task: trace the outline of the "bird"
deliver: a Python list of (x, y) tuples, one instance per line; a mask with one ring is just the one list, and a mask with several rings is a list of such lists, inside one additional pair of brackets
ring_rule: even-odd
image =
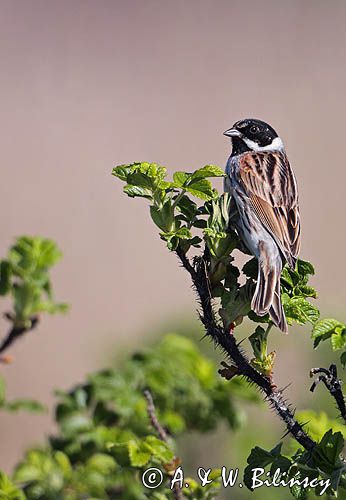
[(259, 316), (269, 315), (272, 321), (282, 332), (287, 333), (287, 323), (281, 300), (280, 285), (281, 272), (286, 262), (291, 269), (295, 268), (301, 244), (301, 229), (298, 190), (296, 178), (288, 160), (283, 142), (274, 129), (266, 122), (256, 119), (244, 119), (236, 122), (230, 129), (225, 131), (224, 135), (231, 138), (232, 151), (225, 168), (224, 191), (230, 193), (236, 216), (234, 222), (235, 229), (242, 243), (258, 262), (258, 277), (250, 308)]

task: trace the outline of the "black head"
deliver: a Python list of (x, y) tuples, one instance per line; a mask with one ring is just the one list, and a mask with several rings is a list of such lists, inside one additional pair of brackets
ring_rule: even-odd
[(253, 150), (257, 151), (269, 149), (279, 149), (283, 147), (282, 143), (275, 130), (268, 124), (260, 120), (254, 119), (245, 119), (237, 122), (223, 134), (232, 138), (232, 154), (234, 155)]

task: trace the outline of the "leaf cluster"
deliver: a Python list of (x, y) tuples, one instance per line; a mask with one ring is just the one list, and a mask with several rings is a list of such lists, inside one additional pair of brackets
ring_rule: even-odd
[(67, 304), (55, 302), (52, 290), (50, 275), (51, 268), (56, 264), (61, 257), (61, 253), (54, 241), (38, 237), (24, 236), (20, 236), (16, 241), (9, 251), (6, 259), (0, 260), (0, 296), (10, 296), (13, 301), (13, 310), (11, 316), (14, 326), (19, 327), (26, 326), (30, 327), (30, 323), (32, 318), (43, 312), (47, 312), (51, 314), (59, 312), (65, 312), (68, 308)]
[(252, 449), (247, 461), (248, 464), (244, 472), (244, 482), (249, 489), (252, 490), (252, 481), (253, 469), (259, 467), (269, 471), (270, 477), (273, 477), (276, 471), (280, 469), (280, 475), (279, 480), (283, 480), (287, 484), (290, 480), (295, 479), (301, 481), (306, 478), (310, 481), (315, 478), (317, 486), (307, 488), (300, 484), (291, 484), (290, 490), (293, 497), (302, 500), (310, 498), (309, 493), (314, 492), (315, 496), (320, 496), (322, 487), (317, 481), (330, 479), (330, 484), (326, 490), (326, 494), (331, 497), (337, 496), (345, 486), (345, 476), (346, 468), (340, 457), (344, 444), (343, 436), (341, 432), (334, 432), (330, 429), (325, 433), (311, 452), (304, 451), (299, 449), (290, 457), (282, 454), (282, 442), (270, 451), (257, 447)]
[[(235, 403), (235, 398), (252, 398), (252, 393), (241, 379), (228, 383), (219, 377), (214, 363), (204, 357), (191, 341), (183, 337), (170, 334), (154, 347), (137, 352), (121, 369), (108, 369), (89, 375), (87, 381), (68, 392), (58, 392), (59, 401), (55, 411), (58, 433), (50, 438), (48, 447), (29, 451), (15, 471), (14, 480), (23, 487), (24, 492), (29, 500), (64, 498), (70, 500), (79, 500), (85, 498), (106, 499), (114, 497), (127, 499), (161, 498), (172, 498), (171, 493), (167, 488), (167, 482), (171, 472), (177, 466), (175, 438), (188, 431), (206, 432), (215, 428), (222, 419), (234, 430), (241, 424), (241, 415)], [(166, 430), (169, 436), (167, 444), (160, 440), (152, 427), (147, 411), (147, 403), (143, 394), (144, 389), (149, 389), (153, 397), (159, 422)], [(158, 496), (153, 496), (153, 490), (146, 490), (141, 483), (141, 475), (145, 469), (152, 466), (160, 468), (166, 477), (162, 487), (154, 491)], [(203, 489), (190, 478), (191, 490), (186, 490), (187, 498), (208, 499), (219, 483)]]

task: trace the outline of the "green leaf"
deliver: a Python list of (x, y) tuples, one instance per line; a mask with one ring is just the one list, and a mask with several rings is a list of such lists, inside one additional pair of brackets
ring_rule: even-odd
[(312, 451), (312, 457), (317, 467), (324, 471), (325, 473), (330, 474), (337, 468), (341, 467), (340, 455), (344, 445), (343, 435), (339, 432), (334, 433), (330, 430), (325, 433), (321, 441), (316, 445)]
[(21, 483), (26, 483), (34, 481), (38, 481), (42, 478), (42, 473), (39, 467), (35, 463), (35, 465), (28, 463), (24, 463), (19, 465), (16, 469), (14, 476), (16, 482)]
[[(122, 165), (115, 167), (112, 171), (112, 175), (116, 176), (121, 180), (126, 182), (129, 184), (137, 185), (144, 187), (161, 187), (164, 189), (163, 185), (165, 184), (164, 180), (166, 175), (166, 169), (157, 164), (153, 163), (143, 162), (139, 162), (126, 165)], [(130, 182), (131, 177), (134, 183)], [(148, 179), (151, 179), (150, 186)]]
[(148, 176), (143, 173), (139, 172), (135, 172), (128, 175), (127, 179), (127, 183), (130, 185), (147, 189), (151, 192), (151, 191), (153, 187), (152, 179)]
[(112, 175), (118, 177), (120, 180), (127, 181), (127, 179), (128, 175), (132, 172), (133, 169), (132, 165), (122, 165), (115, 167), (112, 171)]
[(117, 465), (114, 458), (104, 453), (96, 453), (88, 459), (87, 463), (87, 467), (94, 469), (104, 475), (109, 474), (116, 469)]
[(188, 196), (184, 195), (180, 198), (180, 199), (177, 206), (178, 206), (179, 211), (184, 215), (189, 222), (193, 220), (193, 219), (197, 213), (197, 207), (196, 203), (191, 200)]
[(78, 433), (84, 432), (90, 430), (92, 426), (92, 422), (90, 418), (86, 415), (80, 412), (75, 411), (66, 416), (59, 421), (62, 432), (68, 436), (72, 436)]
[(305, 299), (305, 297), (293, 297), (283, 304), (287, 320), (291, 324), (294, 320), (299, 324), (304, 324), (307, 322), (314, 324), (318, 319), (320, 314), (318, 309)]
[(130, 462), (133, 467), (142, 467), (146, 465), (149, 461), (151, 457), (151, 452), (149, 448), (142, 441), (138, 442), (134, 441), (130, 441), (127, 446), (128, 446), (128, 450)]
[(25, 496), (23, 492), (19, 490), (16, 485), (14, 485), (4, 472), (0, 471), (0, 499), (3, 500), (25, 500)]
[(164, 232), (160, 233), (160, 237), (167, 242), (167, 247), (168, 245), (169, 250), (173, 251), (174, 249), (175, 251), (179, 244), (180, 239), (181, 240), (188, 240), (192, 238), (192, 236), (190, 230), (185, 226), (181, 226), (178, 230), (169, 232)]
[(162, 231), (167, 232), (171, 232), (174, 227), (174, 217), (172, 204), (170, 198), (159, 208), (155, 205), (150, 206), (150, 213), (153, 221)]
[(252, 491), (252, 485), (253, 469), (258, 467), (264, 468), (276, 461), (281, 459), (282, 463), (287, 470), (290, 464), (290, 461), (281, 455), (281, 451), (282, 443), (280, 443), (269, 452), (257, 446), (251, 450), (251, 452), (247, 460), (248, 464), (244, 471), (244, 482), (247, 487)]
[(184, 189), (194, 196), (195, 196), (203, 200), (213, 200), (216, 196), (216, 192), (213, 188), (209, 180), (205, 179), (199, 179), (194, 182), (190, 182)]
[(186, 182), (190, 179), (191, 179), (191, 174), (185, 172), (179, 171), (178, 171), (173, 174), (173, 180), (174, 184), (176, 187), (183, 188)]
[(300, 294), (306, 297), (317, 298), (317, 293), (315, 289), (311, 286), (305, 285), (300, 285), (299, 288), (299, 294)]
[(133, 198), (136, 197), (142, 197), (146, 198), (151, 199), (152, 195), (152, 194), (151, 190), (137, 186), (127, 184), (129, 185), (124, 186), (123, 190), (128, 196)]
[(312, 337), (314, 340), (314, 347), (316, 348), (320, 342), (330, 338), (334, 334), (338, 334), (337, 330), (345, 328), (344, 324), (332, 318), (325, 318), (327, 319), (322, 319), (317, 322), (314, 326), (312, 333)]
[(158, 459), (163, 463), (169, 463), (173, 459), (174, 455), (170, 449), (167, 443), (166, 443), (154, 436), (147, 436), (144, 442), (147, 447), (151, 450), (152, 456)]
[(346, 344), (346, 328), (342, 328), (339, 332), (336, 333), (331, 336), (331, 343), (333, 351), (339, 350), (344, 348)]
[(197, 170), (192, 174), (191, 179), (194, 181), (198, 179), (202, 179), (214, 177), (225, 177), (226, 175), (223, 169), (219, 168), (218, 166), (212, 165), (207, 165)]
[(297, 270), (299, 274), (299, 275), (304, 276), (313, 275), (315, 274), (315, 270), (313, 266), (310, 262), (299, 259), (297, 261)]

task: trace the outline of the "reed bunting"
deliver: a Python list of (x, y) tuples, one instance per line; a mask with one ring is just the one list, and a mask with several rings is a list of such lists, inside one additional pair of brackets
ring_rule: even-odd
[(280, 277), (283, 265), (287, 262), (290, 267), (294, 269), (300, 247), (300, 222), (297, 183), (287, 158), (282, 140), (271, 126), (262, 121), (254, 119), (246, 119), (237, 122), (223, 134), (231, 138), (232, 152), (226, 166), (225, 191), (231, 193), (236, 211), (234, 226), (242, 242), (258, 261), (258, 278), (251, 304), (252, 309), (259, 317), (269, 313), (273, 323), (287, 334), (287, 323), (280, 296)]

